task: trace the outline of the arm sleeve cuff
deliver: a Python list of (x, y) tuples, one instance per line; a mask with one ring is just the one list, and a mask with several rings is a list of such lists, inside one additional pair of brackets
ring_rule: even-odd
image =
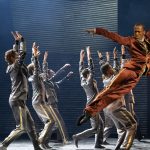
[(122, 59), (126, 59), (126, 55), (124, 53), (122, 56)]

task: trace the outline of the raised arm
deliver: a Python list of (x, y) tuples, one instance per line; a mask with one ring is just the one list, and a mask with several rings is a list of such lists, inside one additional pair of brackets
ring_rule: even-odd
[(66, 71), (64, 70), (71, 66), (68, 62), (67, 64), (66, 64), (58, 70), (56, 71), (55, 76), (57, 76), (63, 72)]
[(121, 45), (121, 67), (122, 69), (124, 65), (127, 60), (126, 58), (125, 49), (124, 45)]
[(48, 64), (47, 60), (48, 56), (48, 51), (45, 51), (43, 59), (42, 70), (44, 74), (44, 77), (47, 81), (48, 75), (47, 77), (48, 71)]
[(82, 49), (81, 48), (80, 55), (79, 68), (79, 72), (81, 77), (81, 73), (84, 68), (84, 63), (85, 51)]
[(67, 75), (60, 80), (54, 83), (58, 85), (63, 83), (65, 80), (69, 80), (70, 77), (73, 73), (71, 70)]
[(94, 70), (94, 64), (92, 59), (91, 54), (90, 46), (87, 46), (86, 49), (87, 55), (88, 67), (89, 71), (89, 75), (87, 79), (87, 82), (93, 82)]
[(113, 67), (117, 73), (118, 71), (119, 73), (120, 67), (120, 65), (118, 60), (117, 51), (116, 47), (114, 47), (113, 54), (113, 59), (114, 59), (113, 63)]
[(40, 52), (38, 48), (40, 47), (38, 46), (37, 46), (35, 42), (34, 42), (32, 46), (32, 51), (33, 59), (34, 67), (34, 71), (33, 75), (34, 75), (38, 76), (39, 75), (41, 70), (40, 69), (40, 65), (38, 59)]
[(110, 56), (109, 52), (106, 52), (106, 60), (109, 64), (110, 60)]
[(97, 51), (97, 52), (99, 59), (99, 65), (101, 66), (107, 62), (105, 61), (104, 61), (102, 53), (99, 51)]
[(11, 33), (13, 36), (15, 40), (15, 44), (13, 46), (13, 50), (17, 52), (19, 56), (18, 59), (18, 61), (21, 65), (23, 63), (26, 53), (26, 44), (24, 39), (22, 35), (17, 31), (15, 32), (11, 32)]
[(86, 49), (87, 55), (88, 67), (91, 72), (94, 73), (94, 65), (91, 55), (90, 45), (89, 47), (88, 45)]
[[(22, 36), (22, 35), (17, 32), (18, 31), (14, 32), (12, 31), (11, 33), (13, 36), (15, 40), (15, 44), (13, 46), (13, 50), (14, 50), (18, 52), (19, 52), (19, 46)], [(17, 33), (18, 33), (18, 34), (17, 35)]]
[(87, 29), (86, 32), (87, 32), (93, 36), (95, 34), (101, 35), (114, 41), (120, 44), (126, 45), (129, 46), (131, 42), (130, 39), (130, 37), (125, 37), (121, 36), (118, 34), (114, 32), (111, 32), (106, 29), (102, 28), (94, 28), (92, 29)]
[(48, 79), (51, 81), (53, 80), (54, 83), (56, 81), (54, 81), (61, 73), (65, 72), (65, 69), (71, 66), (70, 64), (66, 64), (58, 70), (57, 71), (51, 78)]

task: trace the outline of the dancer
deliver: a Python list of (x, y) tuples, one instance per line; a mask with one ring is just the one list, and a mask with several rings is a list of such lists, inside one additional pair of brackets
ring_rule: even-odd
[[(125, 101), (123, 96), (122, 98), (121, 98), (119, 103), (117, 102), (111, 103), (113, 104), (109, 106), (104, 109), (103, 108), (105, 120), (104, 137), (103, 145), (104, 144), (110, 144), (107, 142), (107, 138), (109, 137), (114, 126), (115, 125), (116, 127), (117, 129), (117, 125), (114, 124), (114, 121), (112, 119), (111, 113), (109, 113), (113, 110), (117, 109), (121, 106), (125, 107)], [(103, 74), (102, 73), (103, 78), (103, 82), (104, 86), (105, 87), (109, 85), (111, 81), (118, 72), (119, 72), (121, 66), (122, 68), (125, 62), (127, 60), (123, 58), (124, 54), (122, 54), (121, 59), (121, 64), (120, 64), (118, 59), (117, 56), (117, 51), (115, 46), (113, 53), (113, 60), (114, 58), (113, 65), (113, 69), (103, 67), (105, 68), (104, 73), (105, 71), (105, 75)], [(106, 63), (103, 59), (103, 58), (102, 54), (98, 51), (98, 55), (100, 60), (99, 65), (100, 63), (100, 69), (102, 65)], [(106, 59), (107, 63), (109, 63), (108, 67), (109, 66), (111, 66), (110, 63), (110, 59), (109, 52), (106, 52)], [(121, 47), (121, 50), (124, 49), (123, 44)], [(108, 71), (111, 70), (113, 71)], [(110, 112), (109, 111), (110, 108)]]
[(48, 107), (45, 102), (45, 88), (41, 74), (41, 71), (38, 59), (40, 53), (38, 49), (38, 47), (35, 42), (33, 43), (32, 52), (33, 56), (32, 61), (33, 61), (32, 63), (28, 65), (28, 70), (30, 74), (29, 80), (32, 84), (33, 93), (32, 98), (32, 105), (37, 114), (41, 120), (44, 124), (44, 127), (38, 139), (39, 143), (40, 143), (40, 147), (44, 149), (49, 148), (51, 148), (47, 145), (45, 145), (45, 142), (48, 136), (52, 134), (52, 129), (55, 123), (54, 118), (51, 114)]
[[(106, 89), (102, 90), (90, 104), (86, 106), (85, 111), (82, 117), (80, 117), (79, 122), (80, 125), (88, 120), (92, 116), (94, 116), (100, 111), (108, 105), (114, 101), (120, 98), (124, 95), (131, 91), (136, 85), (140, 79), (141, 75), (150, 75), (149, 69), (150, 67), (150, 52), (149, 54), (150, 48), (150, 32), (146, 32), (143, 25), (141, 24), (136, 24), (134, 27), (134, 36), (124, 37), (116, 33), (108, 31), (108, 30), (101, 28), (88, 29), (87, 32), (91, 33), (92, 34), (98, 34), (104, 36), (117, 42), (120, 44), (127, 46), (129, 48), (129, 52), (131, 56), (131, 59), (125, 64), (123, 68), (112, 82)], [(126, 145), (123, 145), (122, 149), (128, 148), (129, 150), (128, 144), (130, 143), (126, 143)], [(131, 142), (134, 140), (132, 139), (129, 141)]]
[[(130, 112), (137, 122), (137, 129), (135, 137), (138, 141), (141, 141), (144, 137), (143, 135), (142, 137), (140, 122), (136, 114), (134, 108), (135, 110), (135, 100), (134, 95), (132, 90), (127, 94), (125, 96), (125, 102), (127, 110)], [(122, 44), (121, 49), (122, 56), (121, 59), (121, 69), (124, 65), (126, 61), (127, 62), (125, 51), (125, 48)]]
[(18, 32), (12, 32), (12, 34), (15, 40), (15, 45), (12, 47), (14, 48), (7, 51), (6, 50), (5, 56), (5, 60), (8, 64), (7, 70), (6, 73), (9, 73), (12, 85), (11, 88), (11, 93), (9, 99), (9, 104), (12, 110), (16, 123), (16, 127), (2, 143), (1, 147), (0, 145), (0, 150), (6, 150), (9, 145), (10, 144), (23, 133), (27, 132), (33, 144), (35, 150), (42, 150), (39, 146), (37, 134), (36, 134), (34, 122), (28, 109), (26, 105), (26, 102), (28, 94), (28, 79), (27, 81), (28, 73), (27, 68), (25, 64), (24, 65), (24, 61), (26, 54), (26, 48), (25, 41), (22, 35)]
[[(88, 45), (86, 52), (87, 50), (87, 54), (88, 68), (85, 68), (83, 62), (84, 64), (84, 58), (85, 54), (84, 50), (81, 50), (80, 55), (79, 70), (81, 82), (81, 86), (82, 86), (86, 94), (87, 100), (87, 104), (88, 104), (94, 99), (98, 92), (97, 83), (95, 79), (94, 78), (94, 65), (91, 56), (90, 48)], [(105, 147), (101, 145), (103, 142), (103, 121), (99, 113), (98, 112), (95, 116), (90, 119), (91, 124), (91, 128), (84, 131), (80, 133), (73, 135), (73, 139), (75, 143), (76, 147), (78, 147), (78, 141), (85, 138), (92, 136), (94, 133), (95, 135), (95, 148), (103, 148)]]
[[(133, 144), (129, 142), (132, 137), (133, 139), (136, 131), (136, 122), (133, 116), (129, 113), (125, 107), (125, 101), (123, 95), (121, 98), (113, 102), (107, 106), (104, 110), (105, 117), (107, 118), (104, 130), (104, 143), (108, 137), (110, 133), (110, 129), (113, 127), (114, 123), (117, 129), (118, 136), (118, 140), (115, 149), (116, 150), (120, 149), (121, 143), (123, 146), (126, 142), (127, 143)], [(98, 53), (99, 59), (100, 57), (101, 71), (103, 75), (103, 79), (104, 87), (106, 87), (107, 88), (111, 82), (115, 77), (117, 74), (119, 70), (119, 64), (117, 60), (117, 55), (116, 48), (114, 48), (114, 68), (108, 63), (109, 59), (108, 51), (107, 54), (107, 62), (105, 63), (102, 59), (102, 55), (99, 51)], [(131, 145), (127, 146), (130, 147), (130, 146)], [(123, 60), (122, 61), (123, 63)]]
[[(50, 111), (52, 116), (53, 116), (55, 123), (57, 127), (58, 128), (62, 138), (63, 144), (67, 144), (69, 139), (65, 124), (63, 118), (62, 118), (57, 105), (58, 100), (57, 95), (55, 88), (59, 86), (59, 84), (61, 84), (73, 74), (74, 73), (70, 71), (67, 75), (60, 80), (56, 82), (55, 79), (61, 72), (66, 71), (64, 70), (70, 66), (70, 64), (66, 64), (55, 73), (53, 70), (49, 69), (48, 68), (48, 64), (47, 60), (48, 56), (48, 51), (46, 51), (44, 55), (43, 64), (43, 79), (46, 91), (46, 103)], [(48, 137), (45, 144), (48, 145), (48, 144), (50, 137)]]
[[(101, 53), (102, 52), (97, 51), (98, 55), (100, 62), (99, 60), (100, 67), (101, 69), (101, 66), (107, 63), (109, 64), (105, 66), (108, 66), (108, 68), (103, 67), (105, 68), (103, 69), (105, 69), (103, 74), (102, 75), (102, 76), (104, 87), (108, 86), (108, 85), (111, 81), (112, 79), (117, 73), (119, 69), (119, 65), (116, 53), (116, 46), (114, 49), (113, 55), (114, 53), (114, 62), (113, 69), (109, 69), (109, 66), (111, 66), (109, 62), (110, 62), (110, 57), (109, 52), (106, 52), (106, 62), (105, 62)], [(108, 145), (109, 143), (107, 141), (108, 137), (109, 137), (114, 126), (115, 125), (112, 119), (111, 114), (111, 110), (113, 109), (117, 109), (118, 108), (118, 104), (116, 107), (115, 103), (113, 104), (111, 105), (113, 106), (108, 107), (107, 107), (104, 109), (103, 109), (105, 121), (104, 132), (103, 139), (103, 143), (104, 145)], [(121, 98), (120, 102), (123, 106), (124, 102), (124, 100), (125, 99)], [(110, 112), (109, 113), (109, 109), (111, 109), (110, 111)], [(103, 72), (102, 70), (101, 72)], [(117, 129), (117, 126), (116, 127)], [(112, 107), (112, 109), (111, 108)]]

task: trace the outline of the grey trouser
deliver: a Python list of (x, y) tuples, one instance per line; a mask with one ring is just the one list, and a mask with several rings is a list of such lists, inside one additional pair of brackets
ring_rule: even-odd
[(130, 112), (129, 113), (125, 107), (121, 107), (116, 110), (112, 112), (111, 113), (111, 117), (115, 124), (117, 129), (118, 135), (118, 140), (116, 145), (116, 149), (117, 149), (121, 146), (123, 148), (129, 149), (132, 145), (136, 131), (137, 125), (136, 121), (133, 116), (132, 116)]
[(104, 129), (103, 121), (99, 113), (96, 115), (96, 116), (91, 118), (90, 120), (91, 124), (91, 128), (83, 131), (84, 132), (81, 132), (77, 134), (76, 135), (77, 139), (79, 140), (90, 137), (91, 136), (94, 134), (95, 134), (95, 145), (101, 145), (103, 142), (103, 127)]
[(49, 105), (48, 106), (49, 110), (51, 113), (51, 114), (53, 117), (57, 127), (60, 133), (64, 144), (67, 143), (68, 139), (69, 139), (68, 136), (67, 130), (65, 124), (65, 123), (60, 113), (59, 112), (58, 108), (56, 103)]
[(54, 119), (50, 111), (48, 106), (44, 103), (32, 103), (34, 109), (41, 120), (44, 124), (44, 128), (43, 129), (40, 133), (39, 137), (38, 141), (39, 139), (39, 143), (45, 143), (45, 142), (50, 135), (51, 137), (52, 131), (52, 129), (55, 123)]
[(38, 147), (37, 135), (35, 129), (35, 125), (30, 113), (25, 103), (25, 101), (21, 100), (17, 100), (19, 101), (9, 101), (10, 106), (12, 110), (14, 118), (15, 118), (16, 124), (16, 129), (13, 130), (9, 135), (2, 143), (3, 145), (7, 147), (7, 146), (22, 134), (26, 132), (27, 132), (32, 142), (33, 142), (34, 148)]
[(107, 109), (104, 109), (104, 110), (105, 124), (103, 125), (105, 125), (104, 128), (103, 141), (105, 142), (110, 135), (114, 126), (115, 125), (113, 120), (112, 119), (111, 115), (105, 110)]

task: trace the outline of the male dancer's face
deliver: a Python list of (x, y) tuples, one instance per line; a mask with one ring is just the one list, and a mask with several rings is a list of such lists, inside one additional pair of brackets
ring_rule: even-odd
[(134, 36), (137, 40), (142, 41), (144, 39), (145, 31), (142, 25), (138, 25), (140, 26), (135, 26), (134, 29)]

